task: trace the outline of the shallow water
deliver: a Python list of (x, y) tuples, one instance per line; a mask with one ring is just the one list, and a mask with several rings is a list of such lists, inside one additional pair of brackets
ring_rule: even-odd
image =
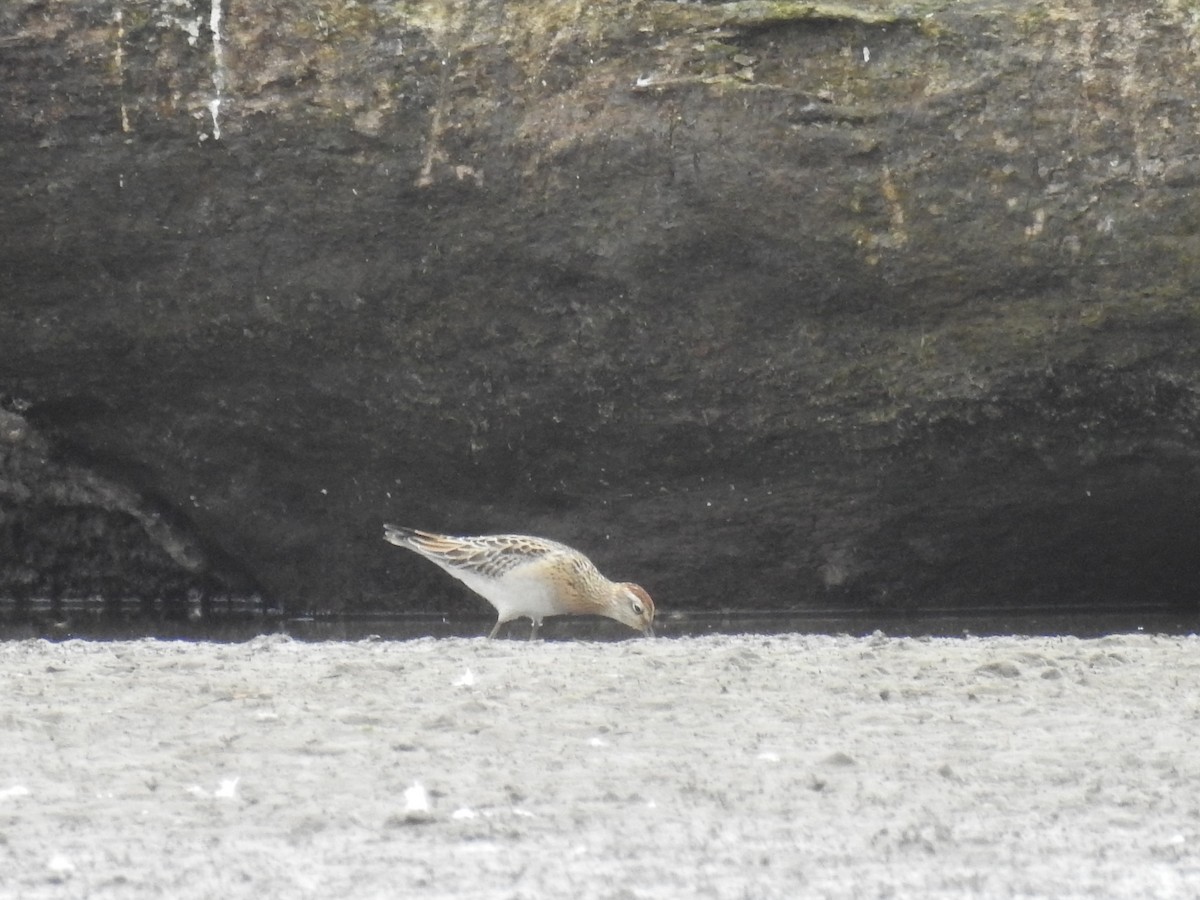
[[(1057, 609), (1040, 607), (972, 610), (912, 610), (900, 612), (876, 610), (730, 611), (671, 611), (661, 615), (655, 624), (657, 637), (666, 639), (709, 635), (780, 634), (868, 635), (878, 632), (894, 637), (1016, 636), (1070, 636), (1086, 638), (1135, 633), (1178, 635), (1200, 633), (1200, 609), (1158, 608), (1099, 608)], [(422, 614), (320, 614), (287, 616), (225, 615), (196, 620), (165, 620), (159, 617), (77, 613), (60, 621), (0, 616), (0, 640), (31, 638), (112, 640), (145, 637), (241, 642), (259, 635), (277, 633), (303, 641), (358, 640), (374, 637), (392, 640), (425, 638), (477, 637), (487, 634), (495, 620), (486, 616)], [(565, 617), (547, 620), (539, 636), (546, 641), (577, 640), (606, 641), (637, 640), (641, 637), (618, 623), (597, 617)], [(502, 638), (524, 640), (529, 634), (528, 620), (510, 623), (501, 633)]]

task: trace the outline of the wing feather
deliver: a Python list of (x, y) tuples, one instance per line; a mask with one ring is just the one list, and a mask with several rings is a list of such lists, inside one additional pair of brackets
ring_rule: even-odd
[(578, 558), (585, 567), (592, 564), (571, 548), (557, 542), (526, 535), (491, 535), (467, 537), (453, 536), (385, 524), (385, 539), (394, 544), (410, 549), (447, 568), (457, 569), (491, 578), (499, 578), (517, 569), (556, 556)]

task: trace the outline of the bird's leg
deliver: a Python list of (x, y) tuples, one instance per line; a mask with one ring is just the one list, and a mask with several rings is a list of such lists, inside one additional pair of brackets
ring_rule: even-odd
[(537, 640), (541, 624), (541, 621), (537, 619), (531, 619), (531, 631), (529, 641)]

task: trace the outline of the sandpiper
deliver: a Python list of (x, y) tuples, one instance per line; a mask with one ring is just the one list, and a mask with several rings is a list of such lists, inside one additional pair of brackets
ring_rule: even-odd
[(610, 582), (587, 557), (566, 545), (537, 537), (518, 535), (491, 535), (458, 537), (384, 524), (384, 538), (390, 543), (412, 550), (430, 560), (487, 600), (498, 611), (498, 619), (488, 638), (494, 638), (503, 624), (524, 616), (532, 621), (531, 639), (535, 638), (545, 617), (570, 614), (607, 616), (652, 637), (655, 607), (648, 593), (638, 584)]

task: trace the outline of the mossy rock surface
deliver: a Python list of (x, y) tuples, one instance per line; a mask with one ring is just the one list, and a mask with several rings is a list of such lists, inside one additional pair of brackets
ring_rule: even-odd
[[(14, 0), (0, 9), (0, 209), (0, 400), (22, 436), (0, 446), (20, 475), (0, 473), (3, 534), (38, 534), (37, 554), (0, 570), (0, 593), (252, 591), (289, 610), (452, 610), (467, 602), (453, 583), (380, 540), (383, 520), (448, 531), (535, 531), (581, 547), (612, 575), (647, 583), (664, 609), (1196, 604), (1200, 284), (1198, 28), (1192, 5), (1025, 3), (410, 3), (255, 0), (192, 4)], [(113, 517), (103, 566), (94, 543), (75, 561), (70, 530), (91, 522), (65, 484), (92, 485), (85, 502)]]

